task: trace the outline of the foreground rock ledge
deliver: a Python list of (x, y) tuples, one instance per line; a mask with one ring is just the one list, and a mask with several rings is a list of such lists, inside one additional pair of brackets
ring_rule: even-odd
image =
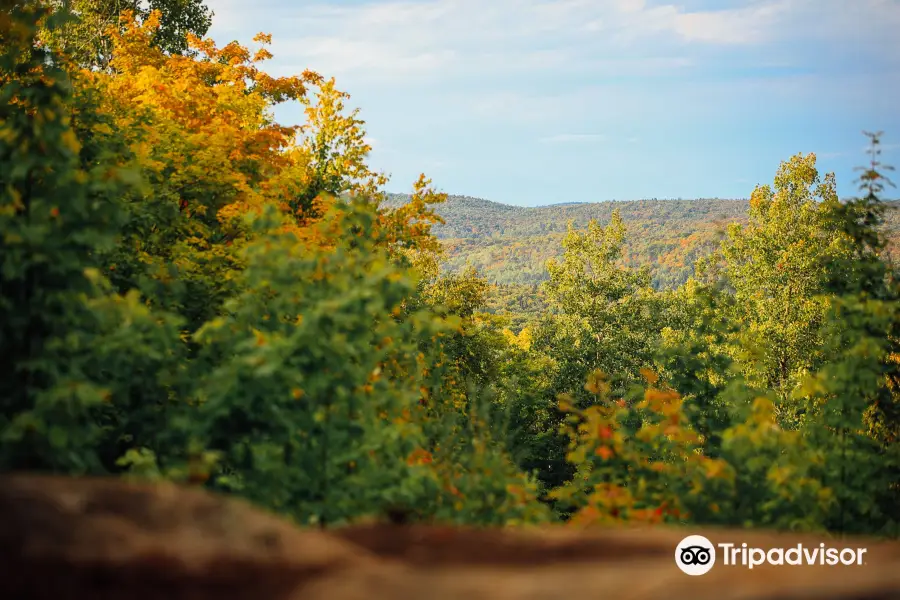
[[(900, 598), (900, 544), (859, 540), (830, 541), (814, 537), (725, 530), (667, 530), (574, 532), (560, 528), (537, 530), (478, 530), (423, 526), (363, 525), (332, 532), (300, 529), (235, 500), (170, 485), (139, 485), (113, 479), (78, 479), (16, 475), (0, 477), (0, 598), (16, 600), (46, 599), (225, 600), (381, 600), (632, 599), (717, 600), (736, 599), (883, 600)], [(702, 577), (684, 576), (674, 564), (674, 547), (688, 533), (765, 548), (825, 544), (868, 548), (863, 566), (767, 567), (747, 568), (718, 566)]]

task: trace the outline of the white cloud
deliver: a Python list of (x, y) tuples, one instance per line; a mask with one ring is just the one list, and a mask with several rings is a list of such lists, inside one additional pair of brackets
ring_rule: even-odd
[[(231, 33), (253, 27), (257, 29), (285, 29), (275, 36), (274, 54), (330, 75), (381, 78), (409, 77), (442, 69), (445, 74), (558, 68), (619, 59), (623, 45), (666, 33), (671, 38), (724, 42), (729, 40), (711, 39), (701, 15), (683, 22), (686, 14), (672, 5), (649, 7), (639, 0), (440, 0), (413, 1), (391, 0), (352, 5), (301, 4), (277, 3), (270, 0), (248, 3), (231, 0), (208, 0), (216, 14), (212, 30)], [(668, 54), (643, 53), (649, 62), (660, 62)]]
[(674, 18), (674, 30), (685, 39), (691, 41), (718, 44), (745, 44), (763, 42), (773, 31), (772, 27), (777, 18), (783, 14), (786, 3), (774, 3), (734, 10), (725, 10), (677, 14)]
[(572, 134), (559, 134), (542, 138), (540, 141), (544, 143), (567, 143), (590, 142), (595, 142), (604, 141), (608, 139), (607, 135), (588, 133), (576, 133)]
[[(440, 81), (477, 76), (509, 77), (518, 73), (589, 72), (601, 76), (664, 73), (673, 68), (688, 66), (717, 47), (756, 47), (782, 39), (819, 38), (837, 44), (849, 38), (870, 44), (891, 39), (900, 27), (900, 2), (894, 0), (744, 0), (740, 6), (721, 10), (689, 10), (671, 0), (650, 3), (645, 0), (375, 0), (354, 4), (294, 3), (287, 0), (207, 0), (216, 13), (212, 32), (254, 34), (256, 29), (273, 30), (277, 70), (287, 61), (297, 70), (308, 68), (354, 82)], [(884, 49), (900, 58), (900, 43), (889, 47), (885, 41)]]
[[(749, 120), (774, 110), (801, 115), (801, 105), (819, 111), (823, 98), (865, 121), (893, 111), (893, 90), (900, 89), (900, 69), (863, 72), (864, 57), (879, 53), (900, 58), (900, 44), (887, 44), (889, 27), (900, 29), (900, 0), (730, 0), (728, 10), (697, 10), (698, 0), (369, 0), (362, 3), (295, 3), (290, 0), (206, 0), (216, 12), (212, 34), (221, 43), (236, 37), (247, 43), (256, 31), (272, 32), (275, 58), (266, 68), (275, 75), (288, 75), (309, 68), (336, 79), (363, 107), (372, 132), (381, 140), (374, 155), (396, 157), (410, 149), (392, 141), (413, 131), (441, 131), (441, 135), (470, 140), (484, 135), (485, 128), (519, 125), (555, 134), (539, 140), (545, 144), (604, 142), (597, 130), (621, 144), (654, 144), (678, 123), (702, 123)], [(596, 143), (597, 152), (612, 146)]]

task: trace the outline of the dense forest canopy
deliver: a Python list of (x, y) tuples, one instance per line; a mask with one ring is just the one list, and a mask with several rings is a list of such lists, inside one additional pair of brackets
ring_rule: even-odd
[[(746, 221), (750, 201), (725, 199), (661, 200), (657, 199), (570, 203), (531, 207), (505, 205), (478, 198), (449, 195), (446, 202), (436, 206), (436, 212), (445, 222), (433, 226), (433, 232), (446, 248), (445, 268), (455, 272), (470, 264), (494, 284), (533, 286), (547, 280), (546, 261), (563, 255), (561, 241), (570, 221), (576, 228), (585, 228), (591, 219), (608, 224), (614, 210), (618, 210), (628, 225), (623, 261), (630, 266), (650, 265), (655, 288), (673, 288), (683, 284), (692, 275), (695, 262), (711, 252), (720, 243), (727, 223)], [(895, 260), (900, 257), (900, 201), (886, 201), (884, 232), (888, 240), (888, 254)], [(386, 205), (398, 206), (408, 201), (406, 194), (390, 194)]]
[[(467, 524), (571, 523), (581, 525), (683, 523), (896, 535), (900, 533), (900, 283), (888, 240), (894, 210), (884, 200), (889, 168), (880, 162), (880, 134), (870, 134), (871, 153), (859, 176), (860, 198), (838, 198), (835, 175), (819, 172), (814, 153), (786, 157), (770, 184), (751, 189), (749, 202), (715, 200), (556, 206), (529, 210), (470, 200), (448, 202), (423, 174), (405, 199), (385, 194), (386, 178), (368, 168), (364, 123), (334, 79), (313, 71), (277, 78), (265, 72), (270, 36), (259, 34), (252, 48), (204, 39), (209, 20), (200, 2), (151, 2), (149, 8), (87, 0), (79, 3), (0, 1), (0, 469), (176, 480), (240, 496), (308, 525), (331, 526), (384, 515)], [(492, 280), (535, 287), (496, 287), (480, 271), (452, 261), (477, 255), (478, 244), (507, 252), (497, 261), (526, 279)], [(289, 100), (306, 107), (306, 122), (295, 127), (278, 124), (272, 108)]]
[[(505, 205), (478, 198), (449, 195), (446, 201), (436, 206), (435, 212), (444, 220), (431, 228), (445, 249), (442, 267), (449, 272), (460, 272), (471, 266), (495, 286), (488, 302), (488, 312), (507, 315), (514, 330), (520, 330), (527, 320), (548, 310), (540, 285), (549, 278), (546, 261), (563, 256), (562, 240), (570, 223), (577, 228), (585, 228), (592, 219), (606, 225), (616, 210), (628, 224), (621, 262), (632, 268), (649, 266), (652, 286), (657, 289), (675, 289), (695, 274), (694, 267), (699, 260), (711, 254), (721, 243), (728, 223), (746, 223), (750, 200), (705, 199), (685, 200), (665, 199), (570, 203), (531, 207)], [(900, 201), (884, 200), (886, 209), (883, 230), (887, 244), (884, 255), (895, 262), (900, 258)], [(405, 194), (389, 194), (385, 206), (402, 206), (410, 197)]]

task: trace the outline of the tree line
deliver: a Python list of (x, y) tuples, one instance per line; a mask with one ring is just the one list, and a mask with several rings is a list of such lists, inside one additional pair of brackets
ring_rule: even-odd
[[(861, 198), (838, 199), (834, 175), (818, 173), (814, 154), (792, 156), (776, 173), (773, 185), (754, 189), (745, 218), (729, 226), (720, 243), (696, 264), (693, 277), (674, 289), (656, 289), (648, 269), (622, 261), (628, 224), (619, 213), (568, 230), (535, 298), (549, 310), (523, 316), (514, 330), (506, 316), (489, 313), (493, 287), (476, 270), (442, 271), (443, 249), (432, 228), (442, 220), (435, 210), (445, 199), (423, 174), (404, 204), (389, 200), (383, 175), (369, 170), (363, 123), (334, 81), (310, 70), (289, 78), (266, 74), (268, 35), (255, 37), (256, 49), (204, 39), (208, 20), (178, 17), (177, 7), (204, 12), (199, 2), (161, 3), (152, 11), (115, 9), (98, 39), (88, 9), (108, 6), (84, 0), (76, 17), (69, 3), (0, 0), (0, 356), (0, 468), (178, 481), (244, 497), (306, 525), (333, 526), (377, 515), (470, 524), (574, 523), (699, 523), (897, 535), (900, 402), (900, 295), (896, 267), (884, 250), (886, 167), (879, 162), (879, 135), (872, 135), (872, 156), (860, 176)], [(275, 122), (272, 107), (288, 100), (305, 105), (306, 123), (292, 128)]]

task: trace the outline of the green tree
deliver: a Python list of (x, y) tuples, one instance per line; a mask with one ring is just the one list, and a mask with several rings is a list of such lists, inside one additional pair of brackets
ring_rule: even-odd
[[(505, 401), (513, 433), (513, 448), (520, 465), (527, 469), (536, 469), (537, 476), (548, 489), (560, 486), (574, 474), (573, 466), (566, 461), (567, 438), (560, 430), (565, 415), (556, 407), (556, 396), (562, 393), (571, 394), (579, 406), (590, 406), (597, 398), (583, 387), (588, 374), (598, 369), (607, 374), (617, 394), (621, 395), (640, 378), (640, 370), (651, 365), (666, 311), (662, 298), (651, 289), (648, 269), (634, 270), (622, 265), (625, 226), (618, 211), (613, 211), (610, 222), (605, 228), (592, 219), (584, 231), (577, 231), (570, 222), (568, 234), (563, 240), (564, 253), (562, 259), (548, 261), (549, 280), (543, 286), (551, 312), (535, 328), (528, 356), (519, 356), (517, 365), (509, 373), (527, 384), (518, 391), (507, 388)], [(531, 432), (532, 441), (526, 444), (521, 432)], [(541, 368), (545, 374), (537, 376), (535, 367)]]
[(179, 383), (180, 357), (179, 322), (168, 314), (152, 312), (133, 291), (122, 296), (114, 293), (99, 271), (99, 256), (116, 242), (116, 233), (122, 222), (121, 197), (132, 192), (136, 174), (118, 166), (117, 145), (107, 146), (96, 140), (82, 146), (72, 126), (72, 112), (85, 120), (95, 110), (97, 98), (89, 93), (73, 96), (71, 82), (48, 51), (34, 46), (38, 21), (47, 15), (39, 6), (7, 1), (0, 27), (3, 51), (0, 62), (0, 304), (0, 468), (39, 469), (70, 473), (96, 473), (116, 471), (116, 461), (132, 443), (155, 448), (165, 427), (170, 400)]
[(84, 67), (104, 69), (109, 68), (113, 50), (113, 42), (108, 33), (108, 29), (118, 27), (121, 18), (127, 11), (142, 19), (146, 19), (154, 10), (161, 13), (161, 26), (154, 35), (153, 44), (166, 52), (181, 54), (188, 52), (187, 35), (192, 34), (203, 37), (210, 27), (213, 14), (200, 0), (46, 0), (47, 4), (55, 9), (70, 12), (77, 17), (59, 29), (45, 30), (42, 37)]
[(379, 250), (373, 208), (354, 204), (347, 212), (338, 204), (320, 226), (323, 231), (350, 231), (330, 249), (309, 249), (291, 233), (278, 233), (277, 221), (269, 225), (271, 232), (250, 244), (246, 251), (247, 268), (241, 275), (241, 292), (225, 303), (226, 316), (208, 322), (195, 336), (202, 347), (196, 362), (199, 382), (197, 428), (202, 446), (222, 455), (212, 485), (234, 490), (260, 504), (291, 514), (304, 523), (335, 523), (377, 511), (392, 503), (424, 504), (430, 472), (407, 462), (407, 456), (425, 444), (421, 428), (409, 415), (417, 407), (427, 364), (418, 359), (419, 340), (437, 334), (443, 325), (424, 310), (400, 318), (400, 306), (416, 287), (411, 273), (395, 266), (384, 249)]
[(879, 196), (890, 182), (883, 173), (891, 168), (880, 163), (880, 134), (867, 134), (871, 139), (870, 164), (864, 168), (860, 181), (865, 196), (829, 208), (829, 223), (848, 240), (849, 252), (832, 264), (826, 287), (829, 297), (823, 336), (827, 362), (804, 382), (821, 416), (809, 426), (809, 435), (817, 446), (828, 450), (828, 469), (824, 480), (834, 490), (836, 501), (828, 523), (830, 529), (845, 532), (875, 532), (896, 537), (900, 531), (900, 398), (897, 383), (900, 379), (900, 280), (895, 266), (885, 260), (883, 224), (886, 207)]
[(559, 363), (557, 392), (577, 392), (589, 403), (591, 397), (582, 395), (581, 384), (592, 370), (599, 369), (613, 379), (617, 394), (621, 393), (626, 385), (639, 380), (639, 369), (650, 365), (665, 317), (663, 304), (650, 286), (650, 275), (646, 267), (636, 271), (621, 264), (626, 227), (618, 211), (614, 211), (610, 222), (605, 228), (595, 221), (589, 222), (587, 230), (580, 232), (571, 227), (563, 241), (564, 255), (560, 261), (548, 261), (549, 280), (544, 284), (550, 305), (558, 313), (553, 315), (540, 338), (540, 347)]
[(823, 296), (831, 272), (829, 266), (846, 254), (846, 239), (828, 221), (829, 210), (838, 202), (833, 174), (820, 178), (814, 154), (795, 156), (781, 165), (776, 175), (773, 188), (767, 185), (757, 187), (751, 196), (749, 222), (744, 226), (732, 223), (720, 250), (723, 265), (721, 272), (734, 294), (732, 319), (741, 324), (740, 340), (734, 347), (748, 350), (739, 362), (750, 384), (775, 391), (779, 417), (783, 425), (796, 426), (808, 407), (794, 400), (794, 392), (804, 376), (822, 365), (824, 359), (822, 329), (828, 302)]
[(726, 399), (726, 393), (743, 379), (738, 365), (731, 355), (729, 343), (740, 330), (740, 326), (729, 318), (733, 311), (734, 297), (714, 285), (707, 285), (691, 278), (683, 286), (665, 295), (670, 320), (661, 333), (661, 342), (654, 360), (658, 373), (665, 384), (680, 392), (684, 400), (684, 410), (694, 429), (702, 437), (704, 453), (710, 456), (719, 456), (724, 431), (734, 422), (735, 410), (744, 408), (740, 400), (733, 397)]
[(566, 438), (558, 429), (562, 415), (557, 409), (551, 389), (555, 381), (555, 362), (542, 352), (533, 350), (530, 330), (526, 329), (517, 336), (509, 334), (510, 340), (504, 355), (499, 379), (495, 421), (503, 425), (506, 447), (517, 464), (527, 473), (534, 473), (542, 484), (544, 492), (561, 484), (571, 476), (573, 471), (566, 460)]
[(502, 364), (506, 343), (500, 328), (501, 321), (483, 311), (490, 284), (471, 267), (460, 274), (442, 274), (426, 284), (421, 293), (422, 300), (425, 304), (442, 313), (452, 315), (462, 320), (458, 331), (443, 341), (443, 350), (458, 368), (461, 381), (482, 389), (496, 382), (499, 375), (498, 367)]

